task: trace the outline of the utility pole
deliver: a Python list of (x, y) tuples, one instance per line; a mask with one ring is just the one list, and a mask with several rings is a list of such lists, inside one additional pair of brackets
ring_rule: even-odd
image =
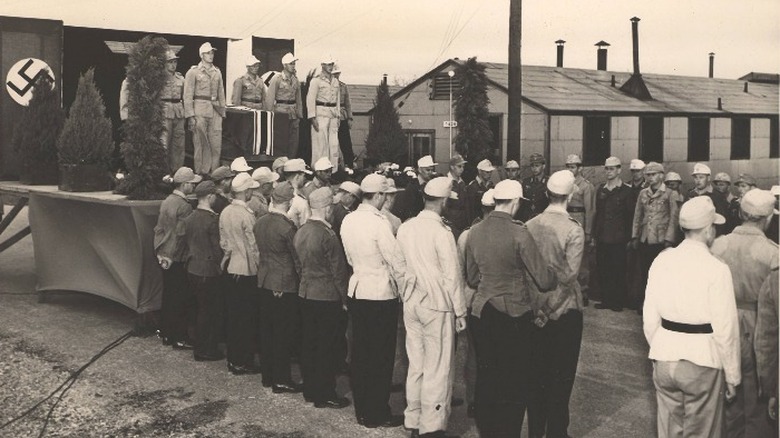
[(514, 160), (521, 161), (521, 114), (522, 110), (521, 53), (522, 7), (522, 0), (510, 0), (509, 37), (509, 43), (508, 47), (509, 53), (509, 65), (508, 78), (509, 82), (508, 101), (508, 117), (507, 160)]

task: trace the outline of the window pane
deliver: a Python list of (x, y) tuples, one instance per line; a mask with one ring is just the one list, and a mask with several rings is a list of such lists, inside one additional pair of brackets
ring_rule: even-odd
[(703, 161), (708, 161), (710, 152), (710, 118), (688, 118), (688, 162)]
[(584, 117), (583, 128), (584, 126), (583, 145), (583, 165), (603, 165), (604, 161), (610, 156), (611, 144), (611, 117), (605, 117), (595, 116), (593, 117)]
[(750, 139), (750, 118), (732, 118), (731, 143), (731, 159), (750, 159)]
[(646, 162), (654, 161), (659, 163), (663, 162), (663, 137), (664, 119), (660, 117), (642, 117), (640, 120), (640, 135), (639, 158)]

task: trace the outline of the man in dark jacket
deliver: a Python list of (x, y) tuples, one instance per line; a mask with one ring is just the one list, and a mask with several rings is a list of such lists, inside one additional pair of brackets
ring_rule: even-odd
[[(696, 163), (692, 172), (694, 180), (694, 187), (687, 194), (688, 200), (697, 196), (707, 196), (711, 198), (718, 214), (728, 218), (729, 204), (724, 195), (714, 189), (710, 181), (711, 171), (709, 167), (702, 163)], [(716, 226), (717, 236), (726, 234), (727, 228), (726, 224)]]
[(417, 177), (408, 184), (403, 192), (399, 192), (397, 196), (391, 212), (403, 221), (416, 216), (424, 208), (423, 189), (425, 184), (434, 177), (435, 173), (436, 164), (430, 155), (426, 155), (418, 160), (417, 165)]

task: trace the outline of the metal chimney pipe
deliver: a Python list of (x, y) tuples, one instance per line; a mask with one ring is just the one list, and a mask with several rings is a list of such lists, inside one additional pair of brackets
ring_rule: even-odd
[(597, 53), (597, 70), (606, 71), (607, 69), (607, 51), (606, 47), (610, 46), (610, 44), (602, 40), (595, 44), (598, 48)]
[(713, 78), (714, 76), (714, 59), (715, 53), (711, 52), (709, 54), (709, 78)]
[(612, 87), (616, 87), (616, 79), (615, 75), (611, 75), (611, 85)]
[(640, 74), (639, 61), (639, 46), (638, 23), (641, 19), (637, 17), (633, 17), (629, 20), (632, 22), (632, 30), (633, 52), (633, 72), (636, 76)]
[(723, 109), (722, 102), (722, 98), (720, 97), (718, 97), (717, 102), (717, 108), (718, 110), (722, 110)]
[(744, 90), (742, 90), (746, 93), (750, 92), (749, 91), (749, 87), (748, 82), (745, 82), (744, 85)]
[(563, 63), (564, 45), (566, 41), (562, 40), (557, 40), (555, 42), (557, 46), (557, 59), (556, 66), (560, 68), (564, 67), (563, 66)]
[(383, 74), (383, 78), (382, 81), (383, 85), (387, 85), (387, 82), (388, 74), (384, 73), (386, 74)]

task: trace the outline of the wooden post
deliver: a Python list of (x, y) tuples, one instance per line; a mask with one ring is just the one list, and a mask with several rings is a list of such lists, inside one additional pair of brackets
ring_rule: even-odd
[(506, 160), (514, 160), (521, 161), (521, 134), (522, 88), (521, 77), (522, 79), (521, 54), (522, 6), (522, 0), (510, 0), (509, 39), (509, 65), (508, 78), (509, 82), (508, 101), (508, 122), (507, 153)]

